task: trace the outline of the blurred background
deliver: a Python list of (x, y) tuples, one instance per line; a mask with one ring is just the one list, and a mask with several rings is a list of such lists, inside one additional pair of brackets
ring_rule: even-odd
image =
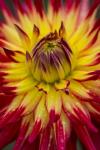
[[(14, 7), (12, 1), (14, 0), (5, 0), (7, 4), (12, 11), (13, 13), (14, 11)], [(82, 145), (78, 139), (77, 144), (77, 150), (85, 150), (82, 146)], [(3, 149), (4, 150), (12, 150), (14, 143), (14, 142), (10, 144)], [(44, 4), (46, 9), (47, 9), (48, 1), (50, 0), (44, 0)], [(96, 17), (99, 18), (100, 18), (100, 9), (99, 7), (97, 13)], [(93, 0), (89, 0), (89, 5), (91, 6), (93, 2)], [(1, 12), (0, 13), (0, 20), (3, 19), (3, 16)], [(19, 0), (23, 3), (24, 0)], [(62, 0), (63, 4), (65, 0)], [(34, 1), (35, 0), (33, 0), (33, 1)]]

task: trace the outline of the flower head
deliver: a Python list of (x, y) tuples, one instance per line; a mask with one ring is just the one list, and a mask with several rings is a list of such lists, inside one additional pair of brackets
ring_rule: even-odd
[(100, 31), (100, 21), (95, 18), (97, 9), (100, 3), (100, 0), (95, 0), (90, 7), (88, 0), (65, 0), (64, 3), (60, 0), (49, 0), (47, 10), (44, 6), (42, 0), (24, 0), (21, 4), (21, 0), (13, 0), (12, 3), (14, 11), (12, 12), (5, 1), (0, 0), (0, 6), (3, 16), (3, 21), (1, 21), (0, 32), (0, 150), (7, 144), (15, 140), (14, 150), (56, 150), (75, 150), (77, 138), (79, 138), (87, 150), (99, 150), (100, 148), (96, 146), (94, 140), (93, 142), (92, 134), (98, 137), (99, 130), (96, 124), (100, 121)]

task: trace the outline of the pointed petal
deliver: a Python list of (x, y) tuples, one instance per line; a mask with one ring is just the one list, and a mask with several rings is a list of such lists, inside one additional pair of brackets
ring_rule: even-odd
[(87, 0), (82, 0), (80, 3), (80, 9), (78, 19), (78, 23), (82, 22), (86, 17), (89, 10), (89, 1)]
[(29, 142), (32, 143), (36, 138), (40, 132), (41, 130), (41, 121), (36, 121), (33, 128), (31, 135), (29, 137)]
[(96, 150), (96, 149), (89, 134), (88, 129), (87, 131), (86, 127), (79, 125), (78, 124), (76, 128), (75, 126), (75, 130), (81, 141), (85, 146), (87, 149), (88, 150)]
[(94, 1), (93, 1), (92, 5), (88, 13), (87, 18), (91, 16), (95, 10), (96, 9), (98, 8), (96, 7), (100, 5), (100, 0), (96, 0)]
[[(21, 61), (25, 61), (25, 59), (26, 58), (22, 57), (26, 55), (22, 55), (24, 54), (19, 51), (12, 51), (5, 48), (4, 47), (4, 51), (9, 58), (13, 61), (16, 62)], [(19, 57), (19, 58), (18, 59), (18, 57)]]
[(87, 100), (88, 101), (92, 99), (93, 98), (89, 95), (90, 93), (89, 89), (85, 88), (81, 83), (73, 80), (74, 81), (70, 82), (69, 88), (73, 94), (74, 95), (78, 98), (82, 100)]
[(62, 4), (61, 0), (50, 0), (50, 2), (53, 8), (54, 12), (58, 12), (61, 7), (61, 2)]
[(43, 132), (41, 136), (41, 138), (40, 149), (38, 150), (47, 150), (49, 148), (50, 136), (51, 127), (49, 126), (47, 126), (47, 127)]
[(23, 5), (22, 5), (20, 0), (14, 0), (15, 7), (16, 6), (18, 9), (18, 11), (19, 9), (22, 14), (25, 12), (24, 6), (23, 8)]
[(25, 136), (28, 126), (29, 125), (24, 125), (22, 126), (21, 126), (19, 135), (14, 146), (13, 150), (21, 150), (21, 148), (23, 144), (22, 143), (24, 142)]
[(61, 111), (62, 104), (61, 103), (61, 97), (59, 93), (60, 92), (58, 92), (54, 89), (50, 89), (50, 90), (47, 95), (46, 102), (46, 106), (50, 117), (50, 121), (53, 122), (57, 121), (59, 118)]
[(33, 128), (31, 133), (29, 137), (29, 142), (32, 143), (36, 138), (39, 134), (41, 130), (45, 128), (48, 123), (48, 116), (47, 111), (45, 105), (45, 96), (44, 94), (40, 100), (40, 102), (37, 107), (35, 111), (35, 120)]
[(64, 112), (63, 114), (56, 124), (56, 132), (57, 146), (57, 150), (65, 150), (65, 148), (69, 139), (70, 135), (70, 126), (69, 119), (65, 116)]
[(16, 23), (15, 25), (17, 32), (18, 30), (19, 35), (22, 40), (24, 45), (25, 45), (28, 50), (31, 44), (31, 42), (29, 37)]
[(43, 14), (43, 0), (34, 0), (34, 3), (37, 11), (40, 15), (42, 18)]
[(25, 2), (30, 11), (34, 10), (33, 9), (33, 1), (31, 0), (25, 0)]

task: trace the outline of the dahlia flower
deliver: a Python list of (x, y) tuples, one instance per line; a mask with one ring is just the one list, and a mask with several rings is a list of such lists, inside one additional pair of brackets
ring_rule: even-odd
[(2, 15), (3, 16), (0, 23), (0, 149), (15, 140), (15, 144), (12, 150), (76, 150), (77, 139), (80, 140), (86, 150), (100, 150), (100, 126), (100, 60), (100, 20), (96, 18), (97, 9), (100, 3), (100, 0), (94, 0), (90, 7), (89, 0), (66, 0), (63, 2), (60, 0), (49, 0), (46, 8), (42, 0), (25, 0), (22, 2), (19, 0), (15, 0), (11, 1), (13, 12), (7, 4), (8, 1), (0, 0), (0, 7)]

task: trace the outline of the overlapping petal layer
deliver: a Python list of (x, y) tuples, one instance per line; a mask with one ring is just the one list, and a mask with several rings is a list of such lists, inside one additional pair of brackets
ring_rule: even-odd
[(90, 134), (94, 134), (99, 138), (98, 134), (99, 134), (98, 128), (95, 122), (100, 123), (100, 31), (100, 21), (95, 18), (97, 9), (100, 3), (100, 0), (95, 0), (90, 7), (88, 0), (65, 0), (63, 5), (61, 0), (49, 0), (47, 11), (43, 5), (43, 1), (37, 0), (32, 1), (24, 0), (22, 4), (20, 0), (11, 1), (14, 6), (14, 12), (12, 13), (5, 1), (0, 0), (0, 5), (4, 19), (1, 23), (0, 30), (0, 142), (0, 150), (7, 144), (14, 140), (17, 140), (14, 146), (14, 150), (25, 150), (29, 149), (40, 150), (75, 150), (77, 138), (79, 138), (87, 150), (99, 150), (99, 145), (97, 148)]

